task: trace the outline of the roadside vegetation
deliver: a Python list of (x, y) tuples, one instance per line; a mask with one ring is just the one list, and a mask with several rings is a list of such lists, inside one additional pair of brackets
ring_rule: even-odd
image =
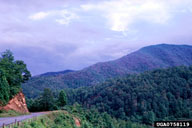
[(49, 89), (44, 89), (43, 93), (36, 99), (27, 99), (27, 101), (28, 107), (30, 111), (46, 111), (59, 110), (57, 111), (52, 113), (44, 116), (35, 121), (34, 121), (30, 123), (25, 123), (24, 128), (45, 128), (49, 127), (54, 128), (77, 128), (79, 124), (75, 124), (77, 120), (82, 128), (149, 128), (150, 126), (143, 125), (119, 119), (114, 118), (105, 112), (104, 113), (100, 113), (96, 108), (88, 109), (83, 108), (77, 103), (72, 104), (74, 105), (67, 105), (67, 98), (66, 94), (64, 90), (62, 90), (57, 94), (58, 93), (54, 93)]
[[(1, 54), (0, 61), (0, 107), (1, 107), (7, 104), (11, 98), (12, 99), (18, 92), (22, 91), (21, 84), (27, 81), (31, 76), (30, 72), (27, 70), (27, 66), (26, 65), (23, 61), (19, 60), (15, 60), (12, 52), (8, 50), (7, 50)], [(7, 111), (3, 110), (0, 110), (0, 117), (3, 117), (18, 116), (23, 114), (16, 112), (12, 110)]]
[(7, 104), (10, 99), (14, 97), (17, 93), (21, 91), (21, 83), (23, 83), (28, 80), (31, 75), (29, 71), (27, 69), (26, 65), (23, 61), (19, 60), (14, 60), (14, 57), (11, 51), (7, 50), (4, 52), (3, 52), (0, 58), (0, 106), (3, 106)]
[[(0, 111), (0, 117), (10, 117), (23, 115), (23, 114), (16, 112), (12, 110), (7, 111), (1, 110)], [(26, 114), (25, 113), (25, 115), (26, 115)]]
[(79, 104), (75, 104), (72, 106), (65, 106), (64, 109), (66, 110), (61, 110), (50, 113), (50, 114), (39, 117), (38, 119), (29, 123), (30, 122), (26, 122), (21, 126), (18, 128), (79, 128), (77, 127), (84, 128), (152, 128), (149, 126), (139, 124), (116, 119), (111, 117), (109, 114), (105, 113), (100, 113), (95, 109), (90, 109), (92, 110), (83, 109)]
[(62, 90), (56, 93), (53, 93), (49, 88), (45, 88), (43, 92), (38, 98), (34, 99), (26, 99), (27, 105), (30, 112), (48, 111), (57, 110), (59, 110), (63, 108), (67, 103), (67, 98), (66, 94), (64, 90)]

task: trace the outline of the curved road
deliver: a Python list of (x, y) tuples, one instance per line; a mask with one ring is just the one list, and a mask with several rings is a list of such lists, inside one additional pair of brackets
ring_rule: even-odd
[(15, 117), (6, 117), (0, 118), (0, 127), (4, 126), (2, 125), (5, 124), (6, 125), (11, 124), (15, 122), (15, 120), (20, 121), (21, 121), (35, 117), (40, 116), (48, 113), (46, 112), (41, 112), (37, 113), (32, 113), (28, 115), (24, 115)]

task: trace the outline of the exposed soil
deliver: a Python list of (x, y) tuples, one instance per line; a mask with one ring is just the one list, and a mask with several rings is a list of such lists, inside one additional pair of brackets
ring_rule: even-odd
[(0, 107), (0, 110), (5, 110), (6, 111), (13, 110), (20, 113), (29, 113), (26, 103), (24, 94), (21, 92), (20, 92), (10, 100), (6, 106)]
[(73, 117), (76, 125), (77, 127), (81, 127), (81, 124), (79, 119), (75, 117)]

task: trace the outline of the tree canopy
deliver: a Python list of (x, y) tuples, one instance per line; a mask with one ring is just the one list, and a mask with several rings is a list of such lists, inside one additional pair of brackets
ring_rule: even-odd
[(27, 103), (29, 111), (33, 112), (40, 111), (46, 111), (62, 109), (67, 105), (67, 98), (66, 94), (64, 90), (62, 90), (58, 92), (54, 92), (50, 89), (49, 88), (45, 88), (43, 92), (42, 92), (40, 96), (34, 99), (27, 99)]
[(14, 60), (14, 58), (13, 53), (9, 50), (7, 50), (1, 54), (0, 61), (0, 105), (4, 105), (15, 95), (20, 91), (21, 91), (21, 83), (23, 83), (28, 80), (31, 76), (30, 72), (29, 72), (25, 63), (21, 60)]
[(61, 107), (66, 105), (67, 103), (67, 97), (65, 92), (63, 91), (65, 90), (61, 90), (59, 94), (58, 101), (58, 105), (61, 106)]
[(190, 67), (176, 67), (165, 69), (158, 69), (153, 71), (149, 71), (144, 73), (132, 75), (128, 75), (127, 77), (123, 77), (116, 79), (112, 79), (105, 82), (96, 86), (91, 87), (87, 88), (81, 88), (74, 90), (68, 92), (69, 101), (73, 103), (77, 102), (88, 108), (96, 107), (100, 112), (106, 112), (114, 117), (127, 120), (130, 120), (147, 124), (151, 124), (155, 120), (166, 120), (187, 119), (192, 118), (192, 66)]

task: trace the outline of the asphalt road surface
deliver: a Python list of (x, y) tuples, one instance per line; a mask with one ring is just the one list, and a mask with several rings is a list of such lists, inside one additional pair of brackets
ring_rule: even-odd
[(47, 112), (40, 112), (38, 113), (32, 113), (29, 115), (25, 115), (14, 117), (6, 117), (0, 118), (0, 127), (4, 126), (2, 125), (5, 124), (6, 125), (11, 124), (15, 122), (15, 119), (17, 121), (21, 121), (35, 117), (42, 115), (47, 114)]

